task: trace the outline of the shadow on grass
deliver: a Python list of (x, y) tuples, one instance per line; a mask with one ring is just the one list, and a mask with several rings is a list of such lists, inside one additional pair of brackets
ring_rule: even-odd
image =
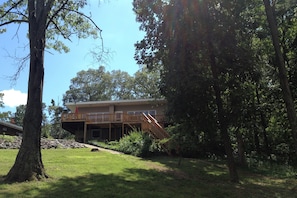
[[(294, 179), (289, 179), (291, 178), (284, 179), (269, 177), (259, 174), (255, 174), (251, 172), (244, 170), (238, 169), (240, 180), (240, 184), (231, 183), (229, 180), (229, 176), (228, 169), (224, 161), (203, 160), (187, 158), (182, 158), (180, 162), (180, 158), (164, 157), (155, 157), (149, 160), (153, 162), (157, 162), (178, 171), (186, 173), (193, 182), (205, 184), (197, 187), (202, 194), (208, 197), (262, 197), (292, 197), (296, 198), (297, 190), (297, 181)], [(206, 185), (206, 190), (202, 188)]]
[[(167, 169), (155, 169), (151, 167), (153, 169), (139, 169), (131, 168), (117, 174), (94, 173), (77, 177), (63, 177), (59, 179), (51, 179), (46, 182), (46, 188), (39, 188), (36, 197), (110, 197), (232, 197), (291, 197), (296, 196), (292, 191), (287, 189), (281, 185), (265, 185), (260, 183), (246, 182), (242, 184), (235, 184), (228, 182), (228, 176), (225, 165), (219, 164), (215, 164), (205, 161), (189, 159), (185, 159), (179, 167), (175, 158), (158, 158), (156, 159), (151, 159), (151, 162), (157, 162), (162, 164), (166, 164)], [(17, 197), (19, 196), (5, 191), (0, 197)], [(24, 195), (30, 195), (36, 188), (34, 189), (23, 189)], [(175, 173), (183, 173), (182, 177)], [(147, 166), (152, 165), (149, 162)], [(0, 186), (4, 183), (0, 182)]]

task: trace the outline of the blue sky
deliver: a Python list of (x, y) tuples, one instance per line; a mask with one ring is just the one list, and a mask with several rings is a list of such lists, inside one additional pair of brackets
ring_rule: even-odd
[[(85, 7), (86, 13), (92, 12), (92, 18), (102, 30), (102, 35), (104, 42), (104, 47), (109, 50), (111, 53), (106, 63), (99, 63), (94, 60), (89, 52), (98, 45), (100, 45), (100, 40), (95, 40), (91, 38), (85, 39), (80, 39), (72, 38), (72, 42), (64, 41), (70, 49), (70, 53), (60, 53), (52, 50), (45, 52), (45, 81), (43, 95), (43, 101), (49, 106), (52, 98), (62, 106), (62, 99), (63, 95), (69, 88), (70, 80), (75, 77), (77, 72), (91, 68), (97, 68), (101, 65), (105, 66), (107, 71), (118, 70), (126, 71), (132, 76), (139, 68), (134, 59), (134, 53), (135, 51), (134, 44), (143, 38), (144, 32), (139, 31), (139, 23), (136, 23), (135, 16), (132, 10), (132, 0), (119, 0), (101, 1), (100, 5), (98, 0), (89, 0), (90, 4)], [(1, 64), (0, 85), (0, 91), (5, 94), (4, 98), (5, 108), (0, 109), (0, 112), (9, 111), (15, 112), (15, 107), (26, 103), (29, 63), (28, 61), (25, 66), (16, 82), (12, 82), (8, 77), (15, 73), (19, 65), (19, 59), (14, 57), (22, 58), (28, 55), (28, 40), (26, 37), (27, 25), (23, 25), (19, 27), (15, 25), (9, 25), (6, 33), (0, 34), (0, 56)], [(0, 0), (0, 4), (4, 1)]]

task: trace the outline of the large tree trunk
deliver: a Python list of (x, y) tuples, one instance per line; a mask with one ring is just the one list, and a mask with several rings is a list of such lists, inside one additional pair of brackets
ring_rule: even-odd
[[(40, 142), (41, 134), (42, 110), (42, 100), (43, 78), (43, 74), (44, 70), (43, 65), (43, 53), (38, 50), (33, 50), (36, 52), (31, 54), (30, 65), (29, 83), (28, 94), (28, 98), (26, 110), (23, 122), (23, 137), (21, 146), (14, 165), (11, 169), (6, 178), (6, 182), (23, 182), (21, 181), (40, 179), (46, 177), (43, 164), (41, 158)], [(39, 45), (44, 41), (38, 40)]]
[(5, 179), (6, 182), (20, 182), (34, 180), (39, 180), (47, 177), (42, 161), (40, 144), (41, 134), (42, 112), (42, 99), (44, 75), (44, 54), (45, 42), (46, 20), (47, 15), (43, 12), (44, 10), (38, 10), (38, 6), (42, 9), (45, 4), (43, 0), (38, 0), (37, 4), (34, 0), (28, 1), (29, 19), (29, 28), (30, 50), (30, 66), (28, 88), (28, 97), (26, 110), (23, 122), (23, 137), (21, 146), (16, 159), (15, 163), (7, 175)]
[[(268, 157), (270, 154), (270, 150), (267, 134), (266, 130), (267, 126), (267, 122), (266, 121), (265, 116), (262, 110), (259, 111), (261, 121), (262, 129), (263, 138), (264, 150), (265, 153)], [(260, 106), (261, 104), (260, 97), (257, 85), (256, 86), (256, 91), (257, 105)]]
[(205, 12), (206, 10), (205, 16), (207, 40), (207, 44), (209, 56), (209, 60), (212, 74), (213, 78), (213, 88), (214, 90), (217, 109), (217, 113), (220, 132), (222, 140), (224, 144), (225, 151), (227, 156), (227, 165), (229, 170), (230, 180), (233, 182), (239, 182), (239, 179), (236, 166), (235, 160), (233, 155), (233, 151), (231, 143), (231, 140), (228, 131), (228, 127), (225, 110), (223, 106), (223, 101), (221, 93), (221, 89), (219, 79), (219, 73), (218, 68), (216, 62), (216, 58), (214, 52), (214, 47), (212, 43), (212, 30), (209, 24), (210, 20), (209, 21), (209, 16), (207, 2), (205, 5)]
[(239, 130), (239, 128), (235, 131), (236, 135), (237, 142), (238, 152), (238, 164), (242, 167), (247, 167), (247, 163), (245, 154), (244, 141), (242, 135), (242, 134)]
[(224, 143), (224, 146), (227, 157), (227, 164), (229, 169), (230, 179), (233, 182), (239, 182), (239, 178), (237, 172), (235, 160), (233, 155), (233, 151), (230, 137), (228, 133), (228, 127), (227, 122), (225, 116), (225, 112), (223, 106), (222, 98), (221, 96), (221, 92), (218, 81), (218, 75), (216, 69), (214, 64), (213, 66), (214, 61), (214, 57), (211, 57), (213, 60), (211, 64), (211, 68), (214, 80), (214, 90), (216, 98), (216, 103), (218, 110), (218, 118), (220, 131), (222, 139)]
[(270, 5), (270, 1), (268, 0), (263, 0), (265, 7), (267, 18), (269, 25), (273, 43), (274, 48), (276, 57), (278, 71), (279, 73), (279, 78), (284, 100), (286, 106), (287, 114), (291, 128), (291, 130), (293, 141), (295, 152), (296, 154), (297, 152), (297, 120), (295, 108), (294, 103), (288, 81), (287, 72), (283, 55), (281, 50), (279, 36), (279, 32), (278, 32), (276, 20), (274, 14), (274, 8)]

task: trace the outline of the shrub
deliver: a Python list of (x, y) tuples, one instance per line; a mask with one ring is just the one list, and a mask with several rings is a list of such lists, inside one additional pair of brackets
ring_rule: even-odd
[(15, 141), (16, 137), (17, 136), (13, 136), (2, 134), (4, 135), (0, 135), (0, 139), (4, 141), (11, 142)]
[(120, 151), (124, 153), (129, 154), (140, 157), (147, 157), (150, 153), (150, 148), (152, 144), (152, 141), (148, 134), (144, 133), (140, 131), (134, 131), (127, 135), (121, 139), (120, 139), (118, 147)]

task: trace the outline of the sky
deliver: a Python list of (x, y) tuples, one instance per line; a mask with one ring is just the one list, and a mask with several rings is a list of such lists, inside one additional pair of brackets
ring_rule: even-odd
[[(85, 14), (92, 13), (92, 18), (102, 30), (102, 34), (104, 46), (111, 54), (107, 57), (104, 62), (98, 62), (91, 56), (90, 51), (101, 45), (100, 39), (94, 40), (93, 38), (81, 39), (71, 38), (71, 42), (62, 40), (71, 50), (67, 53), (62, 53), (52, 50), (46, 50), (45, 55), (45, 72), (43, 96), (43, 101), (46, 105), (50, 105), (51, 100), (53, 99), (62, 106), (62, 97), (69, 88), (72, 78), (76, 77), (77, 72), (91, 68), (96, 69), (101, 65), (105, 66), (107, 71), (118, 70), (125, 71), (132, 75), (141, 68), (134, 59), (135, 48), (134, 44), (145, 36), (139, 29), (140, 24), (136, 22), (135, 14), (132, 9), (132, 0), (111, 0), (105, 1), (89, 0), (89, 4), (84, 8)], [(12, 81), (10, 77), (15, 74), (20, 65), (22, 59), (27, 56), (29, 52), (28, 40), (26, 37), (27, 31), (27, 25), (18, 26), (14, 25), (9, 25), (6, 32), (0, 35), (0, 59), (1, 63), (0, 84), (0, 92), (4, 93), (3, 103), (5, 107), (0, 109), (0, 112), (10, 111), (14, 113), (17, 105), (26, 104), (28, 83), (29, 61), (26, 62), (16, 81)], [(1, 4), (5, 0), (0, 0)]]

